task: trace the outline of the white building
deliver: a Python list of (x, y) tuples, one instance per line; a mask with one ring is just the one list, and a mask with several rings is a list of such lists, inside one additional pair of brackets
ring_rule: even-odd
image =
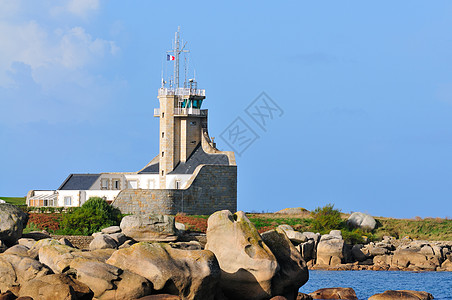
[[(228, 169), (220, 168), (210, 172), (216, 177), (220, 177), (228, 172), (229, 181), (217, 180), (218, 184), (215, 188), (228, 192), (227, 201), (233, 209), (236, 204), (236, 165), (234, 153), (227, 151), (219, 151), (207, 132), (207, 109), (200, 109), (205, 97), (205, 89), (197, 89), (197, 83), (193, 79), (185, 83), (183, 88), (178, 86), (179, 71), (175, 69), (176, 84), (166, 88), (164, 82), (158, 92), (160, 107), (154, 110), (154, 116), (160, 118), (160, 130), (159, 134), (160, 146), (159, 154), (142, 169), (137, 172), (86, 174), (70, 174), (57, 190), (31, 190), (27, 196), (27, 205), (35, 207), (42, 206), (68, 207), (75, 206), (80, 206), (91, 197), (102, 197), (111, 204), (122, 191), (139, 190), (180, 190), (188, 190), (203, 166), (215, 166), (233, 167)], [(175, 61), (175, 66), (179, 67), (179, 32), (176, 31), (175, 46), (173, 50)], [(202, 197), (224, 197), (209, 193)], [(209, 184), (209, 190), (217, 183)], [(197, 186), (192, 188), (198, 190), (203, 187)], [(148, 200), (153, 201), (156, 196)]]

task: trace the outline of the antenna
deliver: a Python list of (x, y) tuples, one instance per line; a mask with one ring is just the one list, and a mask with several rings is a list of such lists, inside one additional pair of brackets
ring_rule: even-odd
[(175, 33), (174, 49), (167, 51), (167, 53), (173, 53), (175, 62), (174, 67), (174, 82), (175, 88), (179, 88), (179, 57), (180, 53), (187, 53), (190, 51), (188, 50), (184, 50), (185, 47), (187, 43), (184, 44), (182, 48), (180, 48), (180, 26), (178, 26), (178, 30)]

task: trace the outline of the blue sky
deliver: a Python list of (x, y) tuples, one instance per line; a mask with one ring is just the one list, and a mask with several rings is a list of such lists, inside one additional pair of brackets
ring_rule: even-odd
[[(301, 206), (310, 209), (332, 202), (344, 212), (361, 211), (380, 216), (405, 217), (452, 217), (452, 17), (452, 4), (448, 1), (382, 1), (372, 3), (360, 1), (225, 2), (203, 1), (194, 2), (120, 1), (87, 0), (25, 1), (0, 0), (0, 196), (22, 196), (32, 189), (56, 189), (69, 173), (89, 173), (139, 170), (158, 152), (158, 120), (153, 117), (153, 108), (158, 107), (157, 95), (164, 56), (179, 25), (191, 51), (190, 60), (200, 86), (206, 89), (207, 98), (202, 106), (209, 109), (209, 131), (222, 151), (232, 149), (220, 135), (238, 116), (260, 137), (237, 157), (238, 167), (238, 209), (248, 211), (274, 211), (287, 207)], [(283, 110), (261, 128), (246, 114), (246, 109), (263, 91)]]

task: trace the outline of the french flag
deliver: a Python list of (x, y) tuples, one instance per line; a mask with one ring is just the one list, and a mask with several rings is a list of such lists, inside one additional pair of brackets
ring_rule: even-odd
[(171, 61), (175, 60), (175, 56), (169, 55), (167, 55), (167, 61)]

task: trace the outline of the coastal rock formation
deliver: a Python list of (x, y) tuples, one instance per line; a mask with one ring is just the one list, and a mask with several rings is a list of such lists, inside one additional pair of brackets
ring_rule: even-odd
[(0, 206), (0, 240), (8, 246), (13, 246), (22, 235), (22, 232), (26, 225), (28, 221), (28, 215), (26, 214), (20, 209), (17, 206), (5, 203), (1, 203)]
[(89, 247), (90, 250), (105, 249), (115, 249), (118, 247), (118, 243), (109, 235), (105, 234), (101, 234), (96, 236), (90, 244)]
[(336, 265), (341, 264), (344, 257), (343, 250), (344, 252), (344, 241), (340, 235), (336, 234), (327, 234), (321, 236), (320, 241), (317, 247), (317, 254), (316, 263), (319, 265), (328, 265), (332, 266)]
[(216, 212), (210, 216), (208, 220), (207, 237), (207, 243), (205, 249), (212, 251), (217, 258), (221, 269), (221, 275), (220, 286), (226, 296), (230, 299), (264, 299), (272, 296), (272, 281), (280, 267), (274, 255), (268, 246), (264, 242), (256, 229), (243, 212), (240, 211), (234, 214), (227, 210)]
[(296, 207), (294, 208), (286, 208), (279, 211), (275, 212), (275, 214), (286, 214), (295, 215), (302, 214), (308, 212), (305, 208), (300, 207)]
[(141, 276), (152, 282), (154, 289), (161, 293), (166, 293), (179, 295), (182, 299), (214, 299), (216, 289), (220, 276), (220, 271), (217, 260), (211, 251), (203, 250), (184, 250), (172, 248), (170, 244), (156, 243), (138, 243), (128, 248), (117, 250), (107, 261), (108, 264), (132, 272)]
[(350, 215), (350, 216), (347, 221), (347, 224), (352, 227), (370, 231), (376, 228), (376, 224), (377, 224), (375, 220), (371, 215), (359, 212), (355, 212)]
[(290, 240), (286, 233), (294, 230), (288, 225), (264, 233), (260, 235), (244, 213), (240, 211), (234, 214), (226, 210), (217, 212), (210, 216), (208, 221), (206, 249), (211, 250), (217, 257), (221, 270), (220, 286), (225, 296), (229, 299), (266, 299), (277, 296), (286, 299), (296, 299), (299, 289), (308, 279), (308, 274), (306, 264), (301, 254), (295, 247), (293, 243), (297, 243), (298, 239)]
[(284, 231), (287, 236), (293, 243), (297, 245), (301, 243), (306, 242), (308, 238), (302, 233), (298, 231), (295, 231), (291, 226), (287, 225), (279, 225), (278, 228), (279, 229), (283, 231)]
[(346, 288), (339, 287), (335, 288), (323, 288), (309, 294), (313, 299), (352, 299), (350, 300), (358, 299), (355, 292), (352, 288)]
[(139, 215), (130, 215), (123, 218), (120, 224), (120, 228), (125, 235), (137, 241), (144, 242), (165, 242), (177, 240), (177, 237), (175, 224), (175, 220), (173, 216), (150, 214), (141, 214)]
[(30, 297), (34, 299), (48, 300), (63, 299), (67, 300), (76, 299), (92, 299), (93, 293), (88, 287), (82, 283), (72, 279), (68, 276), (61, 274), (54, 274), (41, 277), (25, 282), (22, 286), (19, 293), (19, 297)]
[(46, 275), (50, 273), (50, 270), (45, 266), (39, 262), (35, 260), (28, 257), (10, 254), (0, 254), (0, 291), (4, 292), (10, 289), (13, 293), (18, 291), (21, 285), (33, 279), (41, 277)]
[(275, 256), (280, 268), (273, 280), (272, 294), (277, 295), (282, 295), (290, 299), (296, 298), (299, 288), (307, 282), (309, 276), (305, 261), (303, 259), (299, 251), (296, 249), (283, 230), (278, 228), (275, 230), (271, 230), (262, 234), (262, 238), (265, 243), (270, 249)]
[(393, 290), (388, 290), (383, 293), (374, 295), (369, 298), (369, 300), (396, 300), (400, 299), (407, 300), (427, 300), (434, 299), (432, 295), (429, 293), (422, 291), (400, 290), (395, 291)]

